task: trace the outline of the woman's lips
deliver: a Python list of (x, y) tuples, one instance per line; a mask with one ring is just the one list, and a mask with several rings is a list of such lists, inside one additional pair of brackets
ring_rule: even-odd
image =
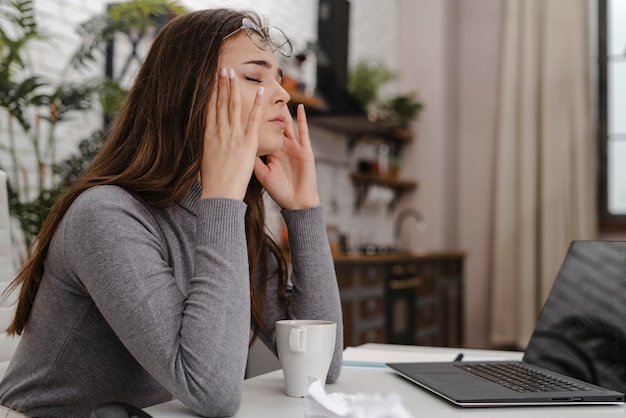
[(278, 116), (270, 120), (270, 122), (276, 125), (282, 129), (284, 130), (286, 125), (284, 116)]

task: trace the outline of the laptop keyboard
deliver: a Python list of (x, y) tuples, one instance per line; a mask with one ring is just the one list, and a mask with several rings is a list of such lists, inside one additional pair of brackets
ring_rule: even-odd
[(586, 391), (591, 390), (591, 388), (571, 382), (566, 381), (558, 377), (549, 375), (527, 367), (520, 363), (459, 363), (455, 365), (471, 373), (519, 392), (544, 392), (567, 391)]

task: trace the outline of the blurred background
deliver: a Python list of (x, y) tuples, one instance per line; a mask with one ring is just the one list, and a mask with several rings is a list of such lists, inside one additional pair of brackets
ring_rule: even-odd
[[(306, 103), (318, 169), (318, 182), (337, 268), (349, 343), (379, 342), (523, 349), (571, 240), (580, 239), (623, 239), (626, 223), (626, 189), (624, 171), (626, 121), (626, 5), (618, 0), (333, 0), (134, 1), (114, 3), (94, 0), (1, 1), (0, 167), (8, 173), (13, 259), (5, 262), (18, 269), (45, 213), (68, 181), (77, 176), (97, 150), (104, 131), (158, 28), (177, 14), (201, 8), (224, 7), (255, 10), (289, 36), (297, 54), (281, 61), (286, 74), (284, 85), (292, 95), (292, 104)], [(283, 235), (279, 210), (268, 200), (268, 225), (279, 239)]]

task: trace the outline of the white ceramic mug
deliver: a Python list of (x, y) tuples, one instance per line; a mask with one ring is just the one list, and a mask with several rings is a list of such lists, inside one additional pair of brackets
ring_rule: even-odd
[(336, 336), (336, 323), (330, 321), (316, 320), (282, 320), (276, 322), (276, 331), (277, 349), (285, 380), (285, 390), (287, 395), (293, 397), (305, 397), (308, 387), (309, 376), (318, 379), (324, 385), (333, 356)]

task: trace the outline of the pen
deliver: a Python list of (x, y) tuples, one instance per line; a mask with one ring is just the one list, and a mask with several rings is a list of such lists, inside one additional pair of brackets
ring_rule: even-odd
[(464, 357), (463, 353), (459, 353), (454, 360), (454, 362), (462, 361), (463, 357)]

